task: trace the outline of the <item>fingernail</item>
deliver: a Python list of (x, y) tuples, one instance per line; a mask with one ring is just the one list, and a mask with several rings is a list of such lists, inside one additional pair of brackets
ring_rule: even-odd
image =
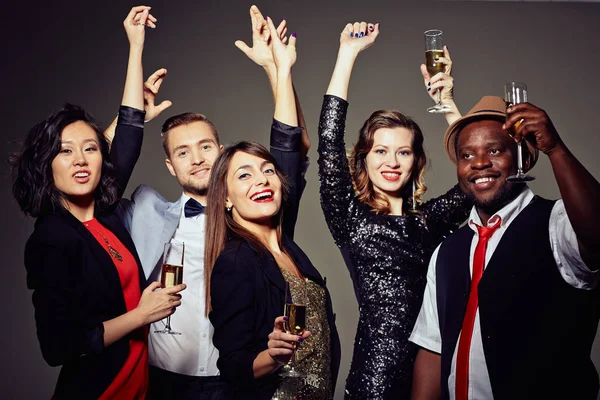
[(350, 33), (350, 37), (353, 37), (353, 33), (351, 31)]
[(438, 61), (440, 59), (438, 58), (434, 58), (434, 61)]
[(296, 32), (292, 33), (291, 37), (292, 35), (292, 37), (296, 37), (296, 33), (294, 33)]
[(430, 88), (426, 89), (429, 91), (432, 89)]
[(428, 82), (428, 86), (432, 85), (430, 84), (432, 83)]
[(284, 321), (288, 321), (289, 318), (286, 316), (283, 317)]
[(360, 37), (363, 37), (364, 36), (364, 32), (360, 32)]
[(304, 338), (303, 337), (299, 337), (298, 340), (298, 342), (303, 342)]
[(369, 30), (372, 31), (374, 30), (374, 27), (373, 26), (369, 26)]
[(358, 32), (357, 34), (356, 32), (354, 36), (356, 37), (354, 38), (356, 38), (360, 37), (359, 36)]

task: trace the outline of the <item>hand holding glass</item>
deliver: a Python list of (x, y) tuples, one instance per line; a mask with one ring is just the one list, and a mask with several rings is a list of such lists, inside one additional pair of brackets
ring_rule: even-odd
[[(507, 108), (514, 105), (527, 102), (527, 87), (525, 83), (517, 82), (509, 82), (504, 86), (505, 94), (505, 100)], [(517, 173), (508, 177), (507, 180), (511, 182), (524, 182), (534, 180), (535, 178), (523, 172), (523, 164), (522, 145), (520, 140), (517, 144)], [(519, 127), (523, 120), (516, 122), (512, 128), (513, 134), (515, 129)]]
[[(166, 243), (164, 248), (161, 279), (161, 284), (162, 288), (169, 288), (183, 283), (183, 269), (185, 245), (182, 243)], [(164, 329), (155, 331), (154, 333), (180, 335), (181, 333), (172, 330), (170, 324), (170, 316), (168, 316), (166, 325)]]
[[(303, 281), (295, 299), (292, 299), (289, 282), (286, 282), (286, 289), (284, 311), (284, 316), (288, 318), (284, 323), (284, 328), (286, 333), (301, 336), (304, 332), (306, 328), (306, 281)], [(297, 350), (294, 350), (289, 362), (282, 370), (281, 376), (298, 378), (304, 376), (301, 372), (297, 371), (294, 366)]]
[[(445, 65), (437, 60), (441, 57), (444, 57), (443, 32), (437, 29), (432, 29), (424, 32), (425, 40), (425, 49), (426, 47), (425, 55), (426, 60), (425, 65), (430, 76), (432, 77), (438, 73), (445, 71)], [(445, 113), (451, 110), (450, 106), (441, 104), (441, 93), (442, 89), (441, 88), (437, 90), (437, 103), (433, 106), (427, 109), (428, 112), (433, 113)]]

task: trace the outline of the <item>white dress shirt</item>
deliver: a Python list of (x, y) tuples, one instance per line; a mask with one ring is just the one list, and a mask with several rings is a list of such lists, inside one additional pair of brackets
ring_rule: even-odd
[[(552, 209), (549, 221), (549, 229), (550, 243), (554, 258), (563, 279), (573, 287), (589, 291), (595, 287), (599, 277), (598, 271), (591, 271), (584, 263), (580, 255), (577, 238), (569, 220), (562, 200), (558, 200)], [(409, 340), (422, 347), (436, 353), (441, 354), (441, 338), (436, 297), (436, 266), (440, 245), (432, 255), (429, 265), (423, 304), (415, 326)], [(484, 354), (478, 308), (475, 319), (469, 361), (468, 399), (493, 399), (491, 385)], [(524, 208), (530, 203), (534, 196), (533, 192), (526, 187), (517, 198), (493, 215), (488, 221), (487, 227), (493, 226), (499, 216), (502, 220), (501, 225), (488, 241), (485, 258), (485, 269), (506, 230)], [(474, 253), (478, 240), (478, 233), (476, 225), (482, 226), (481, 220), (474, 206), (467, 223), (475, 233), (472, 240), (470, 252), (470, 270), (472, 274)], [(455, 399), (456, 361), (459, 337), (453, 356), (448, 384), (450, 399)]]
[(181, 214), (179, 224), (171, 242), (180, 243), (185, 243), (185, 249), (183, 275), (183, 281), (187, 286), (186, 290), (182, 292), (182, 303), (171, 317), (171, 327), (174, 331), (181, 332), (181, 335), (158, 334), (153, 331), (165, 329), (166, 319), (154, 323), (150, 326), (149, 339), (149, 364), (156, 367), (179, 374), (194, 376), (215, 376), (220, 374), (216, 365), (219, 354), (212, 342), (212, 338), (214, 329), (205, 313), (204, 247), (206, 215), (202, 213), (193, 217), (186, 218), (184, 214), (185, 204), (189, 198), (184, 193), (181, 198)]

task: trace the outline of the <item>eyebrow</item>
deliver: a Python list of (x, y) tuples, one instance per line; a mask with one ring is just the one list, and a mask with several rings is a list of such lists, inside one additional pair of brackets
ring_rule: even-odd
[[(249, 164), (245, 164), (236, 169), (236, 170), (234, 173), (242, 169), (251, 169), (252, 167), (253, 166)], [(267, 164), (272, 164), (270, 161), (266, 160), (264, 160), (260, 165), (261, 168), (265, 166)]]
[[(197, 145), (201, 145), (205, 143), (209, 143), (216, 144), (216, 143), (213, 139), (207, 138), (201, 140), (196, 143)], [(189, 147), (189, 144), (184, 144), (178, 146), (173, 149), (173, 152), (175, 152), (178, 150)]]
[[(487, 142), (483, 145), (486, 147), (495, 147), (493, 146), (500, 147), (507, 147), (505, 146), (507, 145), (500, 141), (490, 141), (492, 142)], [(472, 146), (464, 146), (460, 147), (457, 147), (457, 151), (470, 150), (474, 147)]]
[[(90, 138), (83, 141), (84, 145), (86, 143), (93, 142), (97, 144), (99, 144), (99, 143), (96, 139), (92, 138)], [(68, 140), (63, 140), (62, 139), (61, 144), (69, 144), (73, 143), (73, 140), (72, 140), (66, 139)]]

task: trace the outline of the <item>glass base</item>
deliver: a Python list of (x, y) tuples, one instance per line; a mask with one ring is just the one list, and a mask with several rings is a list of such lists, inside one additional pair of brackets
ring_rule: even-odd
[(282, 368), (281, 374), (280, 372), (279, 376), (285, 378), (301, 378), (305, 377), (304, 374), (298, 371), (292, 367), (290, 367), (287, 365)]
[(170, 329), (166, 329), (166, 328), (163, 330), (158, 330), (154, 331), (154, 333), (163, 334), (177, 335), (181, 335), (181, 332), (177, 332)]
[(438, 114), (443, 114), (449, 112), (451, 109), (451, 107), (447, 105), (437, 104), (433, 106), (427, 109), (427, 110), (429, 113)]
[(517, 173), (516, 175), (508, 176), (506, 180), (510, 182), (517, 182), (515, 183), (522, 182), (526, 182), (531, 181), (535, 179), (535, 177), (522, 173)]

